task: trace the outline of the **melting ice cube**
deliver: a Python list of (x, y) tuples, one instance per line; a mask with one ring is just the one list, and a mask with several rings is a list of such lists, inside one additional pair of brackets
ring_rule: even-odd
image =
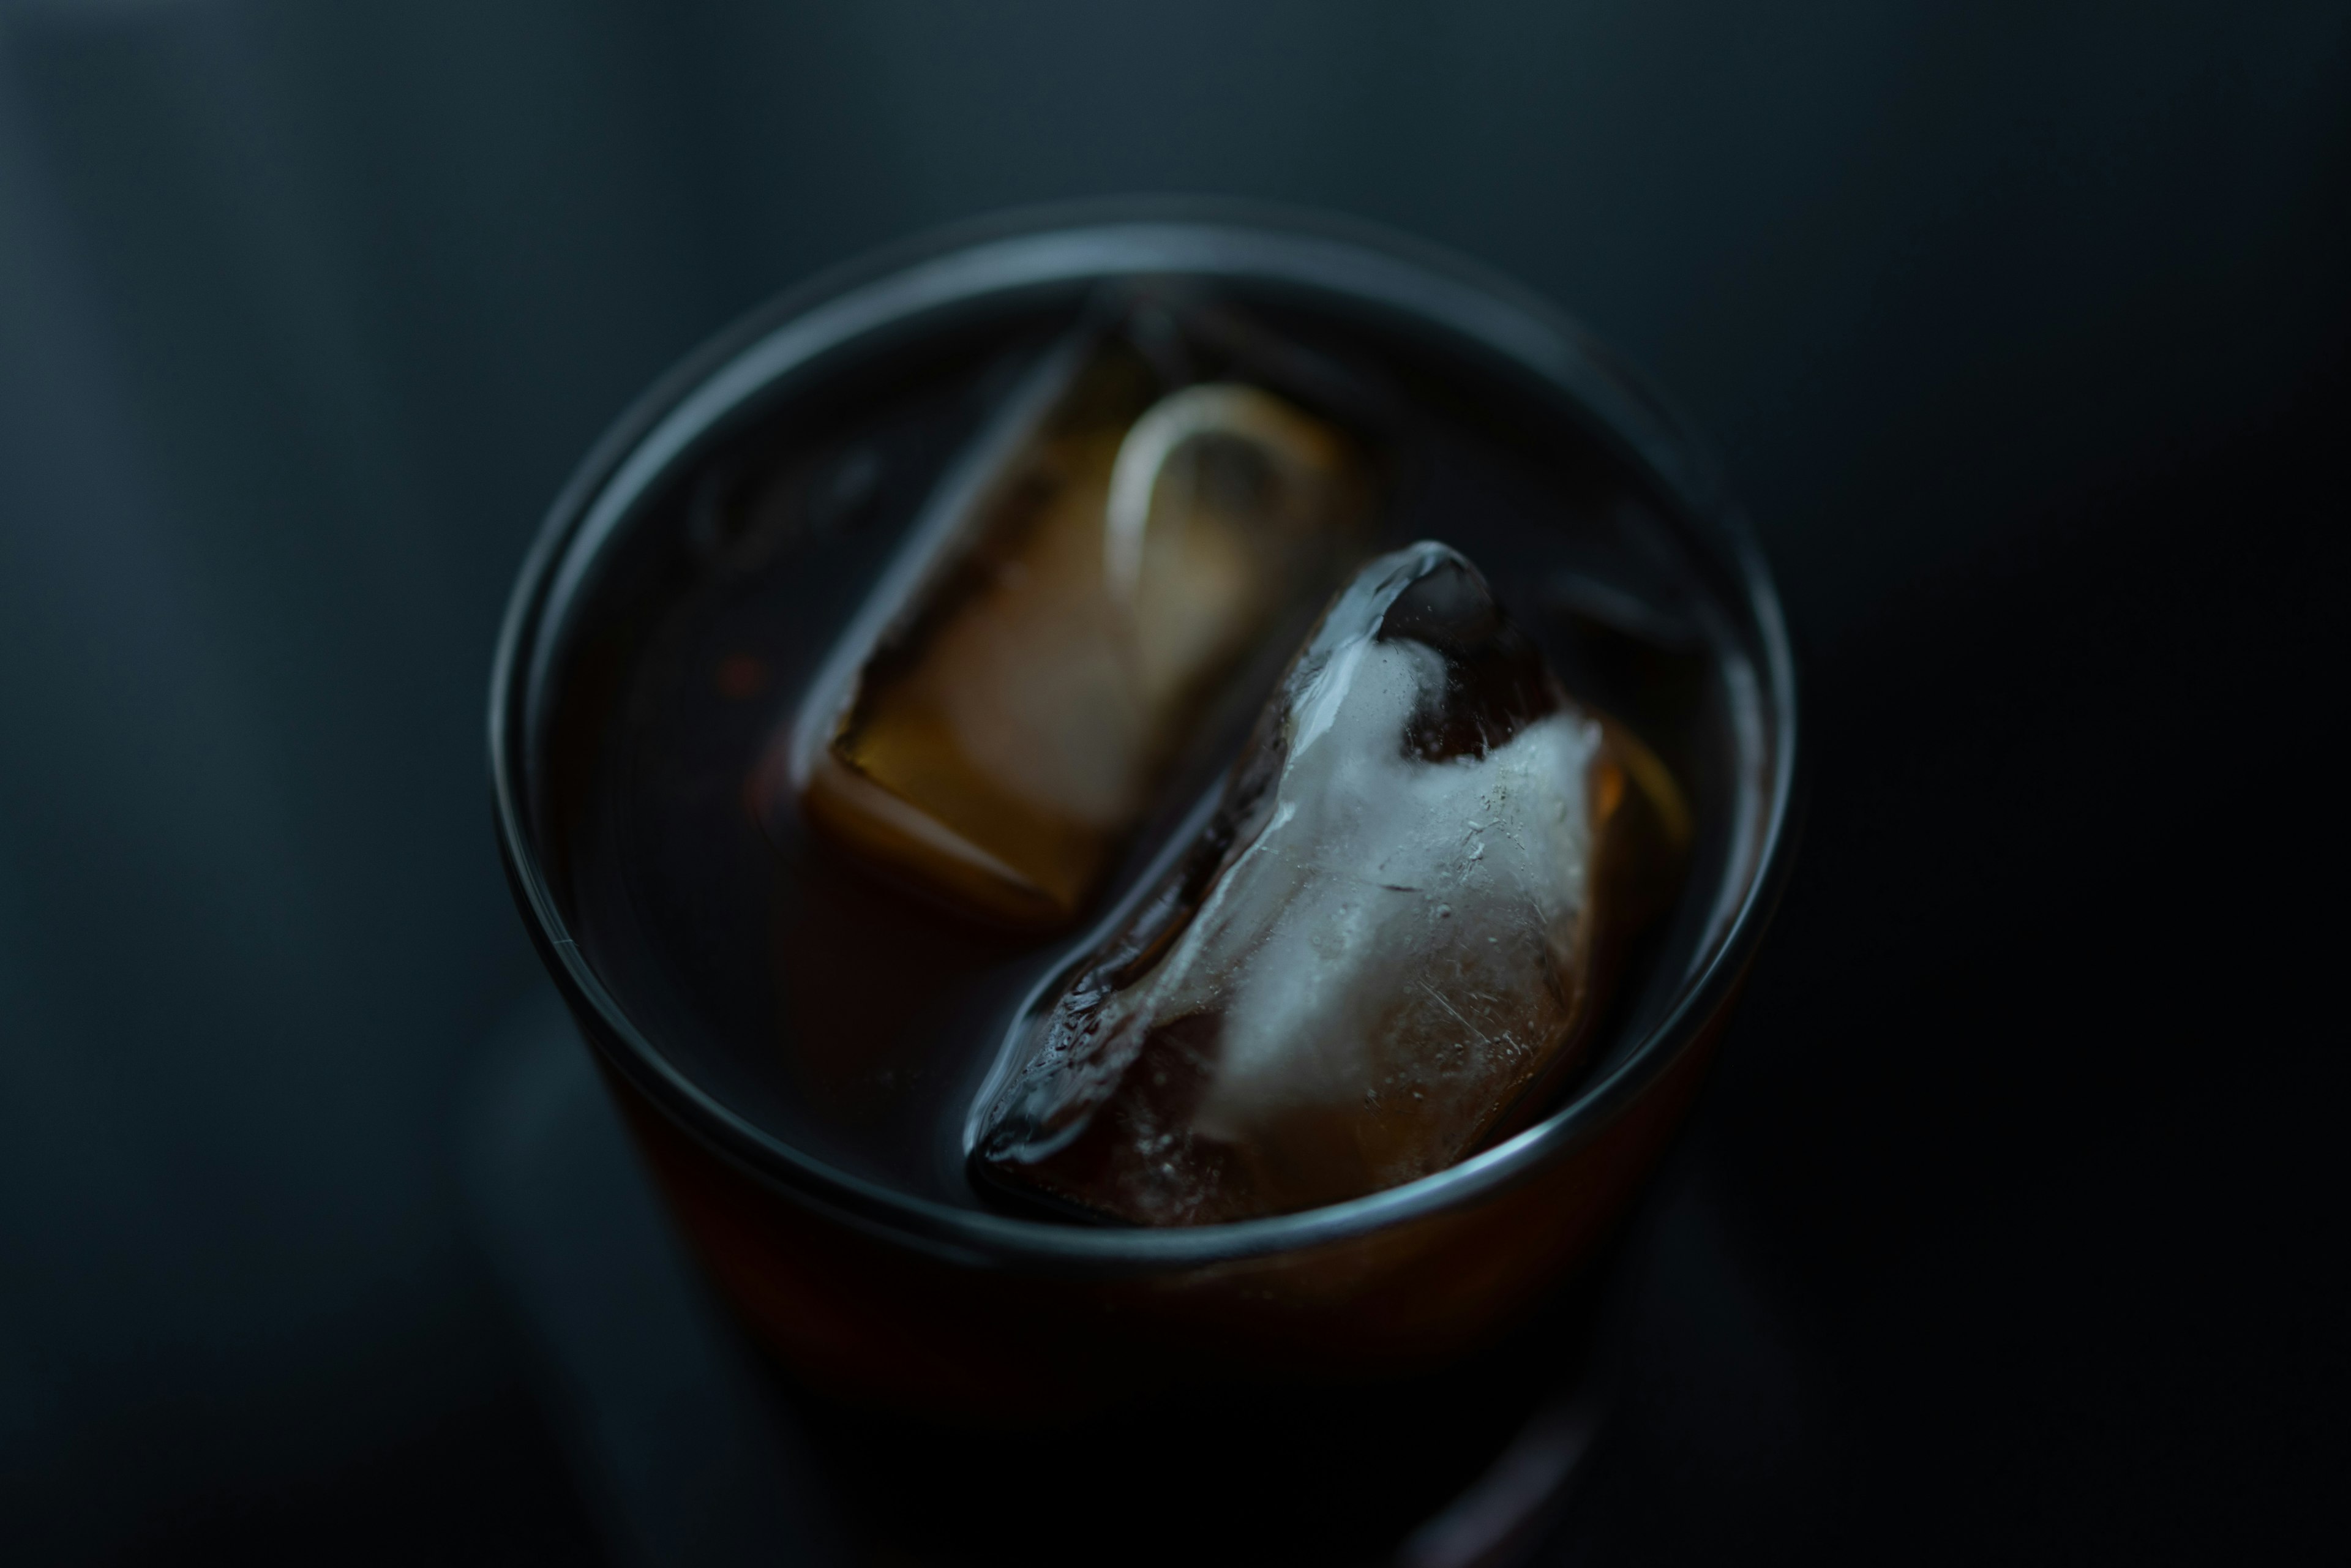
[(806, 815), (837, 841), (943, 902), (996, 924), (1045, 928), (1077, 915), (1220, 686), (1279, 624), (1299, 621), (1359, 557), (1369, 491), (1349, 443), (1334, 429), (1261, 388), (1232, 382), (1192, 384), (1164, 395), (1135, 353), (1099, 345), (1016, 404), (939, 502), (946, 513), (917, 531), (914, 559), (861, 622), (872, 628), (838, 685), (820, 692), (816, 730), (794, 768)]
[(1028, 1059), (980, 1118), (974, 1159), (979, 1175), (1131, 1222), (1192, 1225), (1295, 1210), (1376, 1191), (1442, 1169), (1536, 1109), (1581, 1056), (1625, 930), (1660, 905), (1677, 873), (1683, 809), (1665, 771), (1628, 734), (1569, 700), (1529, 637), (1503, 615), (1476, 568), (1447, 547), (1425, 542), (1372, 561), (1336, 599), (1286, 675), (1200, 841), (1132, 919), (1087, 960), (1036, 1027)]

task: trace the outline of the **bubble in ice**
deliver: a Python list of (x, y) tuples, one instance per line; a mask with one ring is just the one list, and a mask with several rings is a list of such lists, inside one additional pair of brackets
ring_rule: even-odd
[(1474, 567), (1447, 546), (1425, 542), (1372, 561), (1340, 592), (1290, 666), (1198, 841), (1029, 1027), (1018, 1068), (977, 1119), (974, 1166), (982, 1178), (1119, 1220), (1193, 1225), (1298, 1210), (1383, 1189), (1442, 1169), (1533, 1113), (1583, 1057), (1625, 936), (1657, 905), (1677, 874), (1683, 811), (1669, 778), (1635, 738), (1573, 701)]

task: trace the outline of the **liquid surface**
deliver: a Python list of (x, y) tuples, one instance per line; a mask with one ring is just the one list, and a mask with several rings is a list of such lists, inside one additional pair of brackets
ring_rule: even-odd
[[(1250, 662), (1230, 678), (1131, 832), (1112, 851), (1085, 917), (1053, 938), (992, 930), (907, 896), (767, 804), (768, 758), (846, 631), (956, 461), (1070, 326), (1050, 314), (1006, 319), (810, 392), (750, 423), (644, 507), (584, 599), (543, 747), (550, 875), (588, 956), (642, 1030), (704, 1088), (776, 1137), (852, 1176), (957, 1207), (1001, 1207), (968, 1176), (975, 1107), (1039, 997), (1111, 934), (1110, 916), (1165, 868), (1217, 794), (1284, 661)], [(1375, 330), (1258, 300), (1232, 329), (1176, 334), (1175, 380), (1267, 382), (1359, 444), (1383, 474), (1373, 547), (1441, 537), (1474, 560), (1571, 690), (1619, 718), (1686, 784), (1697, 828), (1687, 886), (1704, 887), (1729, 790), (1731, 653), (1708, 588), (1645, 482), (1563, 409)], [(1588, 1073), (1668, 1001), (1676, 947), (1698, 941), (1707, 911), (1687, 895), (1647, 940), (1582, 1057)]]

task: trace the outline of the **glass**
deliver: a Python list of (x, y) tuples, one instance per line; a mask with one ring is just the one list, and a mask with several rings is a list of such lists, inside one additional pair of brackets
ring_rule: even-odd
[[(1664, 408), (1547, 307), (1456, 260), (1341, 225), (1196, 205), (1115, 208), (993, 225), (873, 259), (781, 299), (695, 355), (615, 427), (565, 490), (522, 571), (492, 677), (491, 758), (499, 841), (522, 913), (684, 1228), (748, 1325), (799, 1378), (854, 1399), (948, 1417), (1038, 1418), (1144, 1398), (1172, 1385), (1402, 1376), (1447, 1364), (1507, 1333), (1599, 1249), (1661, 1153), (1696, 1086), (1785, 872), (1796, 731), (1792, 666), (1768, 570), (1712, 473)], [(1270, 1218), (1177, 1228), (1082, 1226), (990, 1205), (940, 1131), (978, 1093), (1007, 1019), (1087, 939), (1081, 927), (1052, 940), (924, 915), (794, 825), (786, 801), (809, 696), (883, 574), (994, 417), (1076, 325), (1108, 308), (1165, 323), (1179, 382), (1214, 385), (1234, 364), (1315, 404), (1380, 463), (1382, 549), (1426, 534), (1462, 548), (1541, 639), (1569, 685), (1637, 730), (1684, 787), (1695, 827), (1682, 896), (1641, 953), (1583, 1071), (1546, 1116), (1457, 1165), (1369, 1197)], [(1155, 766), (1167, 781), (1064, 887), (1073, 911), (1093, 885), (1133, 887), (1233, 752), (1249, 702), (1236, 698)]]

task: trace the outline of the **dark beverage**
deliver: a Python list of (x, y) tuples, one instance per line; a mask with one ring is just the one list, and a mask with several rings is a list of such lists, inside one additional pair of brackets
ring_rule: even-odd
[[(679, 375), (610, 441), (560, 504), (509, 621), (492, 715), (502, 829), (518, 897), (685, 1228), (747, 1320), (799, 1377), (853, 1400), (1017, 1425), (1195, 1387), (1421, 1375), (1499, 1340), (1604, 1241), (1685, 1104), (1761, 923), (1782, 856), (1793, 723), (1786, 650), (1761, 562), (1667, 423), (1541, 310), (1454, 269), (1304, 228), (1125, 220), (1004, 235), (861, 276), (746, 325)], [(1344, 1202), (1288, 1197), (1236, 1223), (1133, 1226), (972, 1172), (992, 1097), (1039, 1014), (1203, 831), (1231, 765), (1321, 602), (1364, 560), (1421, 538), (1443, 539), (1492, 604), (1405, 607), (1391, 629), (1504, 684), (1411, 745), (1434, 764), (1469, 755), (1582, 704), (1606, 716), (1613, 750), (1672, 827), (1675, 871), (1645, 884), (1662, 909), (1624, 932), (1571, 1051), (1530, 1067), (1510, 1116)], [(1273, 591), (1226, 600), (1208, 556), (1185, 604), (1222, 606), (1112, 695), (1072, 678), (1068, 700), (1006, 718), (976, 667), (1050, 683), (1090, 656), (1080, 611), (1043, 630), (1025, 606), (1073, 603), (1099, 556), (1132, 594), (1140, 536), (1056, 534), (1071, 497), (1120, 485), (1089, 409), (1238, 443), (1186, 480)], [(1021, 744), (940, 771), (936, 738), (975, 712)], [(1103, 718), (1138, 691), (1152, 725), (1103, 739)], [(999, 464), (1022, 400), (1029, 467)], [(931, 559), (952, 512), (964, 542)]]

